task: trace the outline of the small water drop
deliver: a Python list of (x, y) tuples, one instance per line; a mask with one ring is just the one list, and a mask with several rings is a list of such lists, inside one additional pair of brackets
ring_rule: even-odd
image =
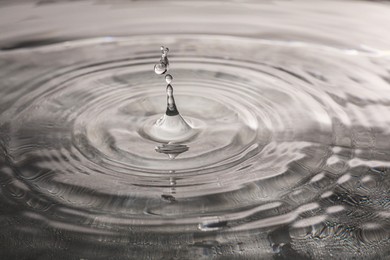
[(159, 75), (160, 75), (164, 74), (167, 70), (167, 68), (165, 64), (161, 63), (157, 64), (155, 64), (154, 69), (155, 73)]
[(169, 68), (169, 64), (168, 55), (169, 49), (163, 46), (161, 46), (161, 50), (162, 52), (160, 60), (160, 62), (154, 66), (154, 70), (156, 74), (161, 75), (167, 72)]
[(172, 82), (173, 78), (170, 74), (167, 74), (165, 77), (165, 79), (168, 85), (169, 84)]

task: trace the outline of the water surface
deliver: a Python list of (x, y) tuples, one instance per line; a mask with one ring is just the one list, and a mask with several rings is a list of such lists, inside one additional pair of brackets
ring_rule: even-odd
[[(4, 3), (0, 11), (0, 254), (4, 259), (389, 259), (390, 181), (389, 171), (390, 125), (390, 6), (386, 2), (344, 1), (239, 1), (223, 3), (217, 1), (115, 2), (103, 1), (49, 2)], [(166, 112), (165, 77), (154, 74), (153, 67), (160, 58), (159, 45), (170, 47), (170, 72), (174, 78), (175, 100), (180, 113), (197, 132), (174, 144), (154, 138), (147, 130)]]

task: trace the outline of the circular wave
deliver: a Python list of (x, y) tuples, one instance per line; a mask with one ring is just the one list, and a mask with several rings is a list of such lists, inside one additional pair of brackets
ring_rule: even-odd
[[(27, 207), (26, 217), (47, 223), (55, 228), (113, 237), (116, 231), (125, 232), (129, 227), (138, 234), (169, 233), (197, 234), (203, 232), (222, 232), (225, 236), (222, 241), (230, 241), (231, 235), (273, 229), (268, 238), (275, 252), (288, 243), (302, 251), (300, 242), (309, 236), (327, 238), (332, 234), (342, 235), (349, 224), (361, 233), (358, 240), (369, 244), (388, 240), (386, 206), (380, 206), (380, 193), (386, 191), (387, 183), (378, 183), (388, 163), (384, 157), (387, 143), (381, 142), (386, 137), (388, 120), (382, 116), (388, 109), (388, 84), (383, 77), (386, 71), (374, 53), (331, 48), (309, 43), (272, 42), (240, 37), (195, 35), (164, 35), (82, 40), (2, 53), (13, 64), (26, 57), (40, 66), (39, 71), (27, 66), (25, 74), (20, 66), (13, 70), (25, 79), (22, 84), (4, 91), (1, 119), (1, 142), (5, 157), (2, 195)], [(162, 145), (148, 136), (144, 129), (153, 124), (165, 111), (165, 83), (152, 72), (158, 56), (155, 48), (162, 42), (170, 42), (171, 51), (170, 66), (174, 81), (176, 103), (181, 114), (198, 132), (183, 143), (188, 149), (173, 160), (165, 154), (156, 152), (155, 146)], [(357, 217), (352, 222), (347, 211), (360, 210), (362, 215), (375, 211), (369, 218)], [(247, 248), (252, 247), (250, 238), (243, 236), (241, 240)], [(289, 230), (279, 229), (288, 224)]]

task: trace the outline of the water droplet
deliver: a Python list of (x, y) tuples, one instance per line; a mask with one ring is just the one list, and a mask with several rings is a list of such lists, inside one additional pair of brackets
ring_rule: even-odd
[(156, 74), (161, 75), (167, 72), (169, 68), (169, 64), (168, 55), (169, 49), (163, 46), (161, 46), (161, 50), (162, 52), (160, 60), (160, 62), (154, 66), (154, 70)]
[(167, 73), (167, 66), (163, 63), (158, 63), (160, 64), (155, 64), (154, 69), (155, 73), (159, 75), (161, 75), (165, 73), (166, 71)]
[[(161, 146), (157, 146), (155, 150), (160, 153), (164, 153), (168, 155), (170, 159), (174, 159), (178, 155), (188, 150), (188, 146), (171, 143), (174, 141), (183, 140), (187, 137), (192, 136), (195, 132), (179, 113), (176, 106), (171, 83), (173, 79), (172, 75), (168, 74), (164, 77), (168, 84), (166, 88), (167, 98), (167, 104), (166, 113), (159, 119), (155, 122), (151, 129), (146, 130), (155, 140), (164, 141), (168, 141), (168, 144), (164, 144)], [(156, 64), (154, 69), (156, 73), (160, 75), (165, 73), (168, 69), (168, 63), (169, 65), (167, 54), (169, 49), (163, 46), (161, 46), (162, 55), (160, 61), (160, 63)]]
[(172, 82), (173, 78), (170, 74), (167, 74), (165, 77), (165, 79), (168, 85), (169, 84)]

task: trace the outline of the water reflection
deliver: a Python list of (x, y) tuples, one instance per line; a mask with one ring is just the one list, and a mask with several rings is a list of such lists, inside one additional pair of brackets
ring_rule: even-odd
[(170, 159), (174, 159), (180, 154), (185, 152), (189, 150), (189, 147), (185, 145), (181, 144), (177, 144), (170, 142), (167, 144), (163, 144), (159, 146), (156, 146), (155, 150), (159, 153), (163, 153), (168, 155)]

